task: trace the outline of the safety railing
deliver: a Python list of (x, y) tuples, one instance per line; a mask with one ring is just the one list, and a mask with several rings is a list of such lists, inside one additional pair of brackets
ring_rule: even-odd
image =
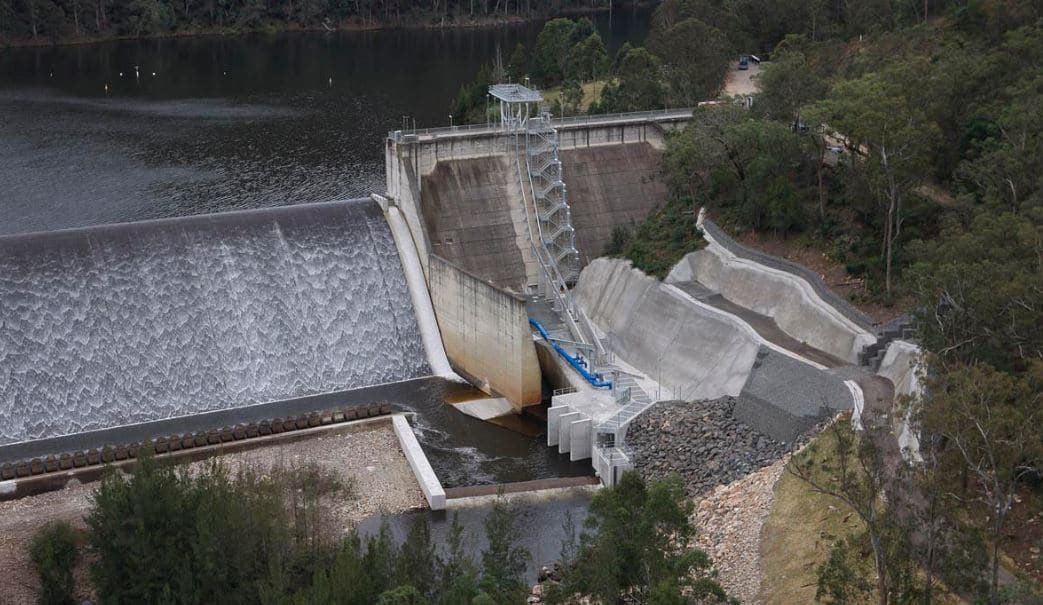
[[(692, 117), (694, 111), (690, 108), (669, 109), (575, 116), (552, 118), (552, 124), (556, 126), (568, 127), (601, 123), (663, 119), (686, 119)], [(409, 137), (424, 137), (459, 134), (463, 135), (481, 132), (496, 133), (503, 132), (503, 128), (498, 125), (483, 123), (481, 124), (467, 124), (439, 127), (393, 130), (388, 132), (388, 138), (400, 142), (407, 142)]]
[(677, 108), (673, 109), (651, 110), (633, 112), (626, 112), (607, 114), (580, 115), (553, 119), (555, 126), (566, 126), (604, 122), (637, 121), (651, 119), (684, 119), (692, 117), (694, 111), (690, 108)]
[(553, 340), (543, 326), (535, 319), (529, 318), (529, 324), (536, 329), (543, 339), (548, 342), (557, 353), (564, 359), (592, 386), (596, 388), (603, 388), (612, 389), (613, 385), (612, 381), (607, 380), (599, 373), (593, 371), (588, 361), (577, 355), (573, 355), (567, 351), (557, 342)]

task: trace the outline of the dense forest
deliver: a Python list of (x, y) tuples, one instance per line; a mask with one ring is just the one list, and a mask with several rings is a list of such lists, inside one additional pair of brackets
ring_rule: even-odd
[(0, 45), (59, 43), (126, 37), (132, 38), (164, 35), (310, 29), (365, 28), (405, 25), (464, 25), (554, 15), (564, 12), (608, 9), (608, 0), (435, 0), (431, 3), (408, 0), (0, 0)]

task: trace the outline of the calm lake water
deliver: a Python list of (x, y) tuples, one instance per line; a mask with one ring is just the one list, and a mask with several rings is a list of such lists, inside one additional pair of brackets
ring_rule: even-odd
[[(418, 127), (446, 125), (451, 104), (461, 85), (470, 81), (482, 63), (490, 62), (498, 45), (506, 59), (519, 41), (531, 49), (541, 23), (491, 29), (308, 33), (125, 41), (72, 47), (0, 50), (0, 235), (238, 209), (351, 198), (383, 190), (383, 140), (387, 132), (415, 119)], [(640, 43), (648, 32), (649, 12), (617, 11), (610, 24), (607, 13), (594, 19), (612, 53), (626, 41)]]

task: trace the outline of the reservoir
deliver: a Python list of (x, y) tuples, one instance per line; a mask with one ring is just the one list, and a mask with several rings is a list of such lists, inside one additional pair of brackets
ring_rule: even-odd
[[(492, 63), (498, 48), (506, 63), (518, 42), (531, 51), (542, 24), (537, 22), (500, 28), (395, 30), (360, 32), (261, 34), (122, 41), (76, 46), (0, 50), (0, 235), (234, 210), (356, 198), (384, 190), (383, 142), (388, 131), (415, 124), (419, 128), (449, 125), (452, 106), (461, 86), (471, 82), (482, 65)], [(611, 56), (626, 42), (640, 43), (647, 34), (650, 13), (625, 10), (593, 17)]]

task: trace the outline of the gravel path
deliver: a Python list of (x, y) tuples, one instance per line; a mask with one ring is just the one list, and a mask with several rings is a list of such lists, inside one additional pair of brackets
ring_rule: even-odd
[(778, 461), (728, 485), (719, 486), (697, 504), (694, 522), (699, 530), (695, 543), (713, 558), (722, 586), (732, 595), (747, 604), (756, 603), (763, 573), (760, 563), (760, 535), (763, 526), (774, 505), (774, 487), (789, 460), (789, 454)]
[(691, 402), (659, 402), (635, 420), (628, 429), (627, 444), (635, 451), (637, 471), (647, 480), (662, 478), (675, 473), (684, 477), (688, 494), (694, 497), (701, 496), (719, 485), (731, 483), (777, 461), (790, 449), (790, 445), (772, 440), (731, 417), (735, 402), (731, 397), (715, 400)]
[[(354, 432), (326, 433), (306, 440), (222, 455), (221, 459), (232, 472), (244, 465), (256, 468), (289, 467), (309, 462), (334, 470), (347, 482), (354, 481), (358, 498), (343, 501), (333, 512), (338, 523), (331, 531), (344, 535), (360, 521), (374, 514), (401, 512), (427, 506), (391, 426), (378, 425), (370, 429)], [(35, 599), (36, 579), (27, 555), (28, 546), (35, 531), (50, 520), (65, 520), (80, 528), (86, 528), (82, 518), (89, 508), (89, 497), (95, 485), (72, 485), (62, 490), (0, 503), (0, 605), (30, 605)]]

